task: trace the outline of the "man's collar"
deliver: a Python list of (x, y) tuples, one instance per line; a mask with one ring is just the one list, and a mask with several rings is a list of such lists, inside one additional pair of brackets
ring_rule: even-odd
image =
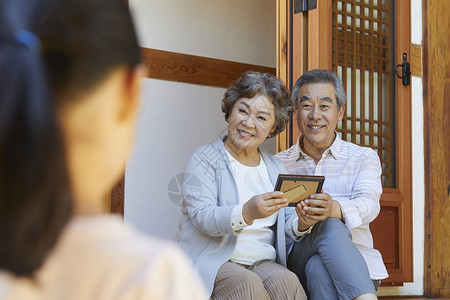
[[(337, 132), (335, 130), (335, 138), (331, 146), (323, 152), (322, 156), (328, 154), (328, 152), (331, 153), (334, 158), (337, 159), (339, 154), (340, 149), (342, 144), (342, 140)], [(300, 134), (297, 141), (296, 146), (295, 148), (298, 150), (299, 156), (296, 161), (298, 161), (303, 158), (309, 157), (303, 150), (300, 146), (300, 145), (304, 138), (303, 135)]]
[(342, 140), (339, 135), (338, 132), (335, 131), (335, 135), (336, 135), (335, 139), (331, 146), (328, 148), (331, 153), (335, 159), (338, 159), (340, 149), (342, 144)]
[(304, 138), (302, 134), (300, 134), (297, 140), (296, 146), (295, 147), (297, 150), (299, 154), (299, 155), (296, 161), (300, 161), (298, 160), (306, 158), (309, 156), (306, 154), (305, 154), (303, 150), (300, 146), (301, 143), (303, 139)]

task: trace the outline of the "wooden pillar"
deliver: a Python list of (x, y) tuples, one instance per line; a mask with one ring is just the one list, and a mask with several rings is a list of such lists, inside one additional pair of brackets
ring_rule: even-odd
[(450, 1), (434, 0), (423, 0), (423, 79), (424, 123), (425, 183), (425, 255), (424, 278), (424, 294), (428, 297), (450, 297), (450, 199), (450, 138), (448, 132), (450, 128), (450, 62), (449, 58), (450, 48)]

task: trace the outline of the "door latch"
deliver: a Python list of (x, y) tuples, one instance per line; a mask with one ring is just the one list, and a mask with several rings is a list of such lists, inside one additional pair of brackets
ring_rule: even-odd
[[(410, 84), (410, 74), (411, 76), (410, 68), (410, 64), (411, 63), (407, 62), (407, 54), (405, 53), (403, 53), (403, 63), (396, 66), (395, 69), (395, 74), (397, 77), (402, 79), (402, 84), (405, 86), (409, 86)], [(402, 69), (401, 76), (399, 76), (398, 71), (399, 66)]]
[(317, 8), (317, 0), (294, 0), (294, 14), (307, 11), (312, 10)]

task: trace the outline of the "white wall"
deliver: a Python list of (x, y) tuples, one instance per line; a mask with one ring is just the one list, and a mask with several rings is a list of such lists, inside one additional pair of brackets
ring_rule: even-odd
[[(379, 295), (423, 295), (424, 287), (423, 281), (424, 277), (424, 196), (424, 153), (423, 134), (424, 130), (423, 111), (423, 87), (422, 78), (414, 76), (412, 76), (411, 84), (412, 90), (412, 142), (413, 202), (413, 266), (414, 278), (412, 283), (405, 283), (403, 287), (382, 287), (379, 291)], [(422, 0), (411, 0), (411, 42), (418, 45), (422, 44)]]
[(268, 0), (169, 0), (162, 1), (153, 0), (129, 0), (137, 25), (138, 33), (143, 47), (195, 55), (272, 67), (276, 67), (276, 1)]
[[(176, 231), (180, 208), (175, 203), (179, 197), (177, 193), (177, 175), (181, 174), (189, 157), (195, 148), (201, 145), (215, 141), (226, 129), (226, 123), (220, 108), (220, 102), (225, 89), (151, 79), (145, 79), (143, 98), (134, 151), (127, 165), (125, 177), (125, 219), (147, 233), (168, 239), (172, 239)], [(275, 1), (269, 0), (192, 0), (188, 1), (180, 0), (130, 0), (130, 6), (137, 28), (141, 46), (156, 49), (272, 67), (276, 67), (276, 12)], [(275, 139), (264, 146), (271, 152), (275, 151)]]

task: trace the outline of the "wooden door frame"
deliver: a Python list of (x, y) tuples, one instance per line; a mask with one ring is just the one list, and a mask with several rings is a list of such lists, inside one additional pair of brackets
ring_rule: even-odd
[[(278, 18), (277, 39), (278, 44), (277, 75), (290, 86), (304, 72), (310, 69), (319, 68), (331, 70), (331, 56), (329, 52), (331, 48), (331, 0), (317, 0), (317, 9), (293, 15), (292, 0), (277, 0), (277, 14)], [(412, 230), (412, 170), (411, 93), (410, 87), (404, 87), (396, 80), (396, 112), (402, 112), (402, 114), (396, 113), (396, 134), (398, 138), (396, 148), (396, 168), (398, 183), (398, 189), (384, 188), (380, 202), (382, 206), (393, 208), (398, 215), (399, 220), (398, 253), (399, 257), (398, 268), (389, 270), (389, 278), (383, 281), (383, 285), (396, 285), (413, 281)], [(396, 16), (395, 26), (396, 36), (401, 38), (396, 40), (395, 61), (402, 62), (402, 52), (410, 56), (410, 47), (411, 39), (410, 18), (401, 18), (401, 23)], [(293, 141), (291, 136), (299, 130), (291, 125), (277, 138), (277, 151), (287, 149)], [(395, 10), (399, 14), (410, 16), (410, 0), (397, 0)], [(298, 62), (297, 74), (293, 74), (288, 61)], [(291, 30), (295, 26), (301, 33), (297, 36), (293, 36)]]
[[(412, 115), (411, 96), (411, 87), (402, 86), (401, 80), (395, 80), (396, 101), (395, 105), (396, 115), (396, 128), (395, 126), (397, 140), (396, 149), (396, 157), (397, 165), (396, 169), (398, 182), (398, 190), (403, 197), (401, 206), (399, 206), (399, 230), (400, 234), (399, 239), (399, 249), (401, 256), (398, 270), (394, 273), (390, 273), (390, 279), (393, 283), (400, 282), (413, 282), (413, 247), (412, 224), (412, 142), (411, 119)], [(410, 47), (411, 43), (411, 5), (410, 0), (397, 0), (395, 3), (395, 34), (396, 38), (395, 49), (395, 64), (401, 63), (403, 59), (402, 53), (406, 53), (409, 58), (411, 57)], [(380, 204), (389, 206), (390, 202), (398, 199), (395, 190), (384, 188)], [(399, 17), (404, 15), (409, 17), (400, 19)]]

